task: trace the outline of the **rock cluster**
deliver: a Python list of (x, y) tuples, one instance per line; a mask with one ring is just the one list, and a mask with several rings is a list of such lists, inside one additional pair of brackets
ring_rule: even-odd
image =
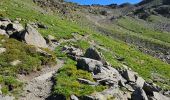
[(73, 47), (74, 46), (69, 46), (65, 45), (62, 50), (64, 52), (70, 57), (74, 59), (75, 60), (77, 60), (77, 58), (83, 55), (83, 51), (81, 49)]
[(81, 56), (76, 53), (72, 53), (72, 51), (80, 50), (78, 48), (70, 47), (71, 48), (67, 47), (67, 46), (63, 48), (67, 48), (68, 52), (69, 55), (72, 54), (72, 56), (80, 56), (76, 59), (77, 63), (77, 68), (80, 69), (85, 70), (92, 73), (94, 81), (96, 82), (91, 82), (90, 80), (82, 79), (83, 78), (78, 78), (78, 81), (83, 84), (87, 84), (92, 86), (103, 85), (108, 87), (109, 88), (101, 92), (97, 92), (90, 95), (85, 96), (81, 97), (76, 97), (74, 93), (73, 95), (72, 93), (71, 100), (76, 100), (80, 99), (87, 100), (106, 100), (110, 99), (121, 100), (170, 100), (170, 98), (165, 96), (161, 92), (162, 89), (155, 85), (156, 84), (146, 82), (146, 81), (135, 72), (131, 70), (126, 66), (127, 67), (123, 69), (123, 68), (118, 70), (109, 65), (105, 64), (102, 59), (103, 59), (100, 53), (94, 49), (91, 48), (87, 49), (87, 50), (84, 56), (81, 55)]
[(48, 46), (46, 42), (46, 41), (36, 29), (29, 24), (27, 24), (25, 28), (17, 21), (12, 21), (9, 19), (5, 18), (1, 18), (0, 21), (0, 35), (5, 35), (11, 38), (15, 38), (22, 41), (25, 41), (27, 44), (36, 46), (37, 47), (47, 48)]

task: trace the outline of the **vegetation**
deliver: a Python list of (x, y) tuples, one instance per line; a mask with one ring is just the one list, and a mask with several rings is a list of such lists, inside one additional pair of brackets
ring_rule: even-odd
[[(28, 74), (33, 71), (41, 70), (41, 65), (44, 64), (52, 64), (56, 63), (56, 59), (55, 55), (51, 52), (47, 50), (45, 50), (53, 56), (51, 57), (47, 57), (43, 55), (39, 54), (41, 53), (36, 52), (36, 48), (32, 46), (26, 45), (26, 44), (21, 42), (14, 39), (10, 39), (3, 36), (0, 36), (0, 42), (1, 46), (0, 47), (2, 47), (6, 48), (6, 52), (0, 54), (0, 76), (0, 83), (2, 86), (2, 92), (6, 94), (6, 93), (10, 92), (9, 91), (13, 93), (16, 90), (21, 89), (21, 84), (22, 83), (17, 80), (16, 79), (17, 74)], [(17, 59), (19, 62), (18, 64), (14, 64), (13, 66), (12, 62), (16, 61)]]
[(73, 94), (77, 96), (82, 96), (94, 93), (95, 92), (104, 90), (107, 87), (103, 86), (94, 86), (96, 87), (88, 85), (79, 83), (77, 80), (77, 78), (82, 78), (87, 79), (93, 81), (94, 81), (91, 73), (87, 72), (88, 71), (78, 70), (75, 65), (77, 64), (73, 61), (69, 59), (68, 58), (64, 66), (60, 69), (55, 77), (56, 85), (54, 86), (54, 90), (53, 94), (56, 95), (54, 94), (58, 95), (58, 94), (66, 96), (67, 99)]
[[(2, 75), (17, 76), (15, 75), (19, 73), (23, 74), (27, 74), (33, 71), (40, 70), (42, 64), (47, 64), (55, 62), (55, 56), (51, 57), (44, 57), (46, 56), (39, 54), (41, 53), (36, 52), (36, 48), (32, 46), (26, 45), (26, 44), (21, 42), (14, 39), (4, 39), (4, 42), (0, 42), (2, 43), (2, 47), (6, 48), (6, 52), (1, 54), (0, 55), (0, 65), (3, 67), (0, 67), (0, 74)], [(18, 60), (21, 62), (16, 65), (12, 65), (11, 62), (15, 61)]]
[[(43, 49), (53, 56), (49, 58), (44, 56), (36, 52), (36, 48), (14, 39), (10, 39), (0, 36), (0, 41), (1, 47), (7, 48), (6, 53), (0, 54), (0, 83), (2, 86), (2, 91), (5, 95), (9, 92), (14, 92), (20, 88), (22, 84), (16, 78), (17, 74), (28, 74), (33, 71), (41, 70), (41, 64), (53, 64), (55, 61), (55, 56), (59, 57), (65, 60), (65, 64), (59, 71), (55, 77), (55, 82), (53, 90), (53, 95), (60, 94), (65, 96), (68, 98), (71, 94), (75, 94), (77, 96), (81, 96), (93, 93), (93, 92), (100, 91), (108, 87), (103, 86), (98, 86), (94, 87), (79, 83), (76, 78), (84, 78), (89, 80), (94, 81), (91, 74), (87, 72), (76, 68), (76, 63), (68, 58), (61, 50), (64, 45), (70, 45), (86, 50), (91, 45), (87, 42), (93, 40), (95, 43), (100, 46), (108, 50), (104, 50), (98, 47), (99, 51), (102, 52), (106, 60), (112, 64), (112, 66), (117, 68), (122, 66), (124, 64), (130, 67), (140, 75), (147, 80), (152, 79), (154, 82), (154, 77), (155, 75), (164, 81), (155, 81), (155, 82), (163, 87), (163, 88), (170, 89), (170, 65), (163, 62), (158, 59), (142, 53), (138, 50), (132, 45), (128, 45), (123, 42), (101, 34), (97, 33), (95, 29), (90, 30), (86, 27), (75, 23), (59, 17), (56, 13), (50, 12), (46, 12), (41, 8), (37, 6), (30, 0), (0, 0), (0, 17), (8, 17), (11, 19), (21, 19), (22, 24), (30, 22), (40, 22), (47, 25), (48, 29), (38, 29), (40, 33), (46, 36), (50, 34), (56, 37), (57, 40), (62, 38), (67, 39), (74, 37), (71, 33), (75, 32), (81, 35), (91, 34), (91, 36), (85, 40), (79, 40), (75, 42), (67, 42), (62, 44), (55, 50), (55, 54), (47, 49)], [(118, 20), (117, 25), (102, 27), (103, 28), (110, 31), (111, 35), (115, 37), (121, 38), (125, 39), (125, 38), (129, 37), (133, 39), (139, 39), (149, 44), (154, 44), (157, 46), (170, 47), (170, 40), (169, 38), (170, 34), (168, 33), (155, 30), (147, 26), (144, 22), (140, 21), (140, 23), (136, 20), (130, 17), (125, 17)], [(157, 21), (161, 22), (158, 18), (153, 16), (149, 20), (154, 22)], [(20, 63), (16, 65), (11, 65), (11, 61), (12, 62), (19, 59)], [(115, 59), (118, 57), (122, 57), (126, 59), (123, 61), (119, 61)]]
[(9, 94), (7, 93), (11, 92), (15, 94), (18, 93), (18, 90), (21, 90), (22, 84), (22, 82), (20, 82), (17, 80), (16, 79), (16, 78), (9, 76), (4, 76), (0, 75), (0, 83), (2, 87), (1, 91), (2, 91), (3, 94)]
[(136, 20), (132, 18), (128, 17), (125, 17), (119, 20), (118, 21), (119, 25), (123, 27), (136, 33), (136, 34), (145, 36), (151, 38), (159, 40), (165, 42), (170, 43), (170, 39), (169, 38), (170, 34), (166, 32), (159, 32), (157, 29), (157, 31), (153, 29), (151, 29), (153, 28), (148, 25), (150, 24), (147, 24), (139, 20)]

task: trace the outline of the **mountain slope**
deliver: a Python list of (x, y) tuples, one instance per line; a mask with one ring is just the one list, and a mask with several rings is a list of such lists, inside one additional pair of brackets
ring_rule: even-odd
[[(91, 94), (95, 92), (100, 92), (109, 87), (106, 85), (99, 85), (95, 87), (84, 84), (78, 81), (78, 78), (84, 78), (93, 82), (95, 82), (92, 75), (88, 71), (84, 70), (77, 69), (76, 61), (71, 60), (65, 51), (63, 54), (63, 49), (66, 45), (75, 47), (81, 49), (84, 53), (87, 48), (91, 47), (95, 47), (98, 51), (102, 53), (107, 62), (109, 62), (113, 68), (119, 69), (123, 69), (125, 65), (132, 69), (132, 70), (136, 72), (148, 82), (149, 81), (156, 84), (165, 90), (170, 89), (170, 73), (169, 75), (170, 67), (170, 58), (169, 60), (170, 52), (170, 42), (169, 38), (170, 34), (168, 30), (169, 26), (166, 26), (165, 29), (161, 27), (156, 28), (160, 21), (163, 25), (169, 25), (169, 17), (168, 13), (164, 14), (159, 13), (157, 14), (153, 14), (147, 9), (152, 9), (156, 10), (157, 4), (156, 5), (152, 2), (155, 7), (151, 6), (151, 2), (143, 2), (137, 5), (122, 5), (120, 6), (116, 5), (115, 7), (111, 6), (102, 6), (98, 5), (90, 6), (80, 6), (75, 4), (62, 2), (55, 0), (0, 0), (0, 16), (14, 20), (19, 20), (23, 25), (31, 22), (36, 23), (40, 23), (47, 26), (49, 28), (37, 28), (38, 31), (47, 39), (49, 35), (54, 36), (54, 40), (59, 43), (55, 51), (51, 51), (56, 57), (64, 60), (65, 62), (64, 66), (58, 72), (54, 77), (54, 86), (52, 92), (52, 96), (65, 96), (65, 99), (69, 99), (71, 95), (75, 95), (79, 97)], [(26, 59), (25, 61), (22, 61), (25, 69), (28, 69), (29, 73), (34, 72), (36, 66), (38, 70), (41, 70), (42, 61), (51, 62), (44, 58), (49, 58), (47, 57), (41, 56), (35, 52), (33, 53), (26, 49), (31, 48), (26, 44), (11, 38), (7, 38), (7, 43), (2, 47), (9, 48), (10, 55), (6, 54), (2, 54), (0, 65), (3, 66), (0, 70), (1, 70), (2, 77), (11, 77), (16, 80), (18, 75), (23, 74), (19, 68), (23, 70), (22, 66), (18, 66), (12, 67), (18, 71), (13, 70), (7, 63), (17, 59), (21, 60)], [(3, 94), (5, 94), (7, 90), (11, 93), (15, 92), (21, 85), (18, 83), (15, 89), (10, 90), (11, 83), (13, 87), (13, 85), (16, 81), (12, 81), (9, 85), (4, 78), (2, 82), (1, 82)], [(140, 9), (145, 9), (150, 15), (146, 18), (140, 17), (143, 13)], [(167, 4), (168, 6), (168, 1), (163, 3), (163, 4), (156, 1), (161, 7)], [(4, 60), (4, 58), (7, 59), (11, 58), (12, 60), (8, 61)], [(16, 43), (22, 46), (21, 47), (17, 47)], [(25, 53), (24, 57), (20, 56)], [(23, 52), (19, 53), (18, 50)], [(166, 21), (162, 21), (163, 19)], [(41, 63), (41, 65), (37, 65)], [(17, 95), (20, 93), (16, 93)]]

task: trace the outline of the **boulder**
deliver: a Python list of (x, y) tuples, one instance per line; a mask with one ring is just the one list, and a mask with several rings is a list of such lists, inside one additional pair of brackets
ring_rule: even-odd
[(135, 73), (134, 72), (129, 70), (125, 70), (122, 74), (122, 75), (127, 81), (134, 82), (136, 81)]
[(73, 95), (71, 95), (70, 100), (79, 100), (77, 96)]
[(9, 19), (5, 18), (1, 18), (0, 21), (0, 28), (5, 30), (8, 24), (12, 23), (11, 22)]
[(131, 99), (134, 100), (148, 100), (148, 98), (145, 92), (142, 88), (139, 88), (135, 89), (135, 90), (132, 94)]
[(122, 78), (116, 69), (115, 69), (110, 66), (106, 66), (108, 67), (102, 67), (100, 68), (100, 72), (95, 75), (93, 75), (94, 80), (98, 81), (100, 84), (105, 85), (111, 86), (114, 87), (118, 87), (119, 82), (121, 79)]
[(103, 60), (101, 55), (100, 52), (99, 52), (94, 48), (88, 48), (86, 51), (84, 56), (88, 58), (90, 58), (95, 60), (102, 61)]
[(160, 93), (156, 92), (153, 92), (153, 98), (157, 100), (170, 100), (170, 98), (165, 96)]
[(16, 32), (20, 32), (24, 30), (24, 26), (23, 28), (22, 24), (18, 23), (10, 23), (9, 25), (8, 23), (6, 30), (9, 31)]
[(4, 53), (5, 51), (6, 53), (6, 48), (0, 48), (0, 54)]
[(141, 77), (137, 77), (136, 83), (137, 85), (138, 86), (142, 88), (143, 88), (143, 86), (145, 82), (145, 80)]
[(92, 73), (96, 74), (101, 72), (101, 67), (103, 67), (103, 66), (102, 62), (92, 59), (88, 58), (84, 58), (82, 57), (78, 59), (77, 62), (77, 67), (80, 69), (87, 70), (85, 71), (94, 72)]
[(145, 82), (143, 86), (143, 90), (145, 91), (147, 95), (153, 95), (153, 92), (158, 92), (162, 90), (157, 86), (153, 84), (148, 84), (150, 83)]
[(38, 31), (31, 26), (32, 25), (27, 24), (25, 31), (23, 32), (21, 37), (27, 44), (36, 46), (37, 47), (47, 48), (48, 47), (45, 40)]

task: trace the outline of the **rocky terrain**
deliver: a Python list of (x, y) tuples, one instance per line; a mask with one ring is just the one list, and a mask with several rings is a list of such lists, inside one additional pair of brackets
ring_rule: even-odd
[(80, 5), (60, 0), (1, 0), (0, 3), (0, 100), (170, 100), (170, 33), (170, 23), (169, 0), (144, 0), (137, 4), (133, 4), (125, 3), (120, 5), (114, 4), (104, 6), (102, 5)]

